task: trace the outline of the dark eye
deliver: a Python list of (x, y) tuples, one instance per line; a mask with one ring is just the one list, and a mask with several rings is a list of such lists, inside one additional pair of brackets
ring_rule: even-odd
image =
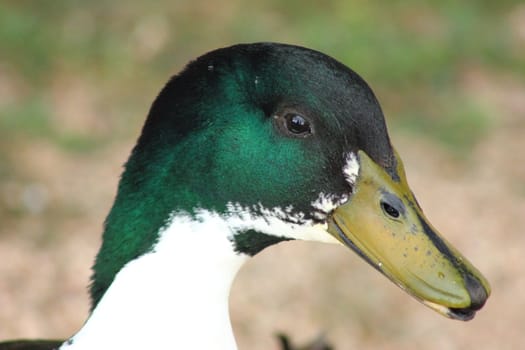
[(385, 202), (382, 201), (381, 204), (382, 209), (383, 209), (386, 214), (393, 218), (398, 218), (400, 214), (399, 211), (389, 204)]
[(302, 116), (298, 114), (294, 113), (289, 113), (285, 115), (285, 121), (287, 130), (291, 133), (300, 136), (306, 136), (311, 134), (311, 127), (309, 122)]

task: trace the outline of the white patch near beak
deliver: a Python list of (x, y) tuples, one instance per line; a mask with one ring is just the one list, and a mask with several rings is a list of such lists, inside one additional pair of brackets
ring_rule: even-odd
[(351, 152), (346, 155), (345, 164), (343, 167), (343, 172), (345, 179), (349, 184), (349, 185), (353, 187), (357, 179), (357, 178), (359, 171), (359, 164), (356, 153)]
[[(339, 206), (348, 201), (350, 194), (337, 195), (328, 193), (328, 194), (321, 192), (316, 200), (311, 203), (312, 207), (317, 210), (313, 215), (319, 220), (325, 220), (329, 214)], [(353, 188), (357, 179), (359, 171), (359, 165), (356, 153), (351, 152), (345, 155), (345, 162), (342, 170), (346, 182)]]
[(332, 194), (326, 194), (321, 192), (316, 200), (311, 203), (312, 207), (316, 209), (316, 212), (314, 212), (314, 216), (319, 220), (326, 220), (327, 216), (334, 210), (339, 206), (344, 203), (348, 200), (348, 195), (339, 195), (339, 196)]

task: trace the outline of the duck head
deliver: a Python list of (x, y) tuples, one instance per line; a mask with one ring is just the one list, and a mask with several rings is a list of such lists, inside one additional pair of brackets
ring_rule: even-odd
[(140, 137), (128, 161), (120, 183), (117, 198), (105, 225), (104, 242), (97, 258), (91, 291), (95, 307), (118, 272), (126, 263), (150, 251), (159, 237), (159, 232), (176, 213), (183, 213), (202, 221), (202, 211), (214, 213), (230, 224), (232, 249), (237, 254), (254, 255), (266, 247), (283, 240), (302, 239), (337, 242), (349, 248), (415, 298), (445, 316), (468, 321), (482, 307), (490, 293), (488, 282), (428, 221), (408, 185), (401, 159), (391, 144), (380, 105), (365, 81), (344, 65), (321, 53), (296, 46), (263, 43), (235, 46), (213, 51), (192, 62), (179, 74), (170, 80), (153, 103)]

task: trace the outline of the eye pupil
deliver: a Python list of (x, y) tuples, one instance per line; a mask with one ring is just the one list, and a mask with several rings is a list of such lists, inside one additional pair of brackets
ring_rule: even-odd
[(398, 218), (400, 214), (399, 215), (399, 211), (387, 203), (385, 202), (381, 202), (381, 205), (383, 209), (387, 214), (388, 215), (393, 218)]
[(303, 135), (311, 133), (311, 130), (309, 122), (303, 117), (301, 115), (295, 114), (287, 114), (286, 117), (287, 128), (291, 133), (299, 135)]

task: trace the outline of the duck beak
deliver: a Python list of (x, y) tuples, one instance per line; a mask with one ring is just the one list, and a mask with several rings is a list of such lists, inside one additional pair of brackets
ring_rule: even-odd
[(418, 300), (441, 314), (450, 318), (466, 321), (472, 319), (477, 311), (483, 306), (490, 293), (490, 287), (487, 281), (476, 268), (442, 237), (436, 229), (428, 222), (408, 185), (401, 160), (395, 151), (398, 178), (394, 179), (382, 167), (377, 164), (363, 151), (357, 153), (359, 168), (359, 172), (349, 200), (335, 209), (328, 222), (328, 232), (342, 243), (355, 251), (370, 264), (396, 284)]

